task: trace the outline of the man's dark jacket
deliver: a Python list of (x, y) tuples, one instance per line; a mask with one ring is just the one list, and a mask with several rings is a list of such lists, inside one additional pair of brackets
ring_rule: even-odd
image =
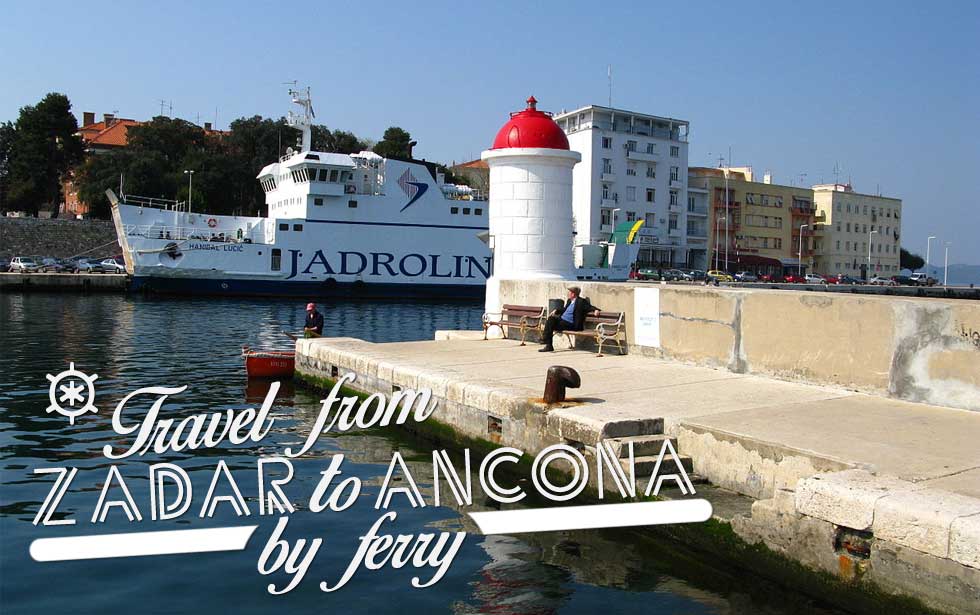
[(313, 329), (318, 335), (322, 335), (322, 332), (324, 323), (322, 314), (315, 310), (307, 313), (305, 328)]
[[(599, 309), (592, 305), (587, 298), (579, 296), (576, 301), (573, 311), (573, 319), (572, 330), (579, 331), (583, 331), (586, 318), (590, 313)], [(558, 313), (559, 319), (571, 301), (569, 298), (564, 306)]]

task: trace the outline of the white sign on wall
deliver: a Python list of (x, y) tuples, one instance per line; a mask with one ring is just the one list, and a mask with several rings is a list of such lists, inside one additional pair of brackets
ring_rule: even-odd
[(660, 297), (658, 288), (635, 288), (634, 293), (634, 321), (635, 338), (634, 343), (638, 345), (659, 348), (661, 344), (660, 333)]

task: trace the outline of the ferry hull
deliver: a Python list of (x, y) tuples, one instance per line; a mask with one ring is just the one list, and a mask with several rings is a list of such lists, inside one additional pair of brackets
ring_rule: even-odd
[(150, 294), (173, 295), (250, 296), (280, 297), (380, 299), (403, 298), (453, 300), (465, 301), (484, 298), (485, 285), (462, 284), (458, 285), (438, 284), (365, 282), (361, 281), (347, 282), (329, 280), (312, 282), (296, 281), (230, 279), (209, 279), (174, 277), (137, 276), (132, 277), (129, 290)]

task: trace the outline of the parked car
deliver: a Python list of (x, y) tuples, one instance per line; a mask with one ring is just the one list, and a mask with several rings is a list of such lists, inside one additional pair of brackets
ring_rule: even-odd
[(902, 275), (896, 275), (889, 278), (898, 285), (914, 285), (913, 281), (910, 277)]
[(747, 271), (742, 271), (736, 273), (734, 277), (736, 281), (743, 282), (756, 282), (760, 280), (757, 275), (751, 272)]
[(911, 283), (920, 286), (932, 286), (938, 283), (938, 280), (923, 272), (914, 272), (909, 277)]
[(784, 283), (806, 283), (806, 278), (796, 273), (787, 273), (783, 278)]
[(10, 265), (10, 260), (5, 258), (0, 258), (0, 272), (5, 272), (9, 271)]
[(101, 262), (104, 272), (109, 273), (126, 273), (125, 265), (115, 258), (109, 258), (102, 261)]
[(828, 283), (839, 284), (863, 284), (862, 280), (857, 279), (852, 277), (845, 274), (839, 274), (836, 276), (832, 276), (828, 279)]
[(663, 279), (669, 281), (689, 281), (693, 280), (692, 276), (680, 269), (672, 268), (664, 271), (663, 275)]
[(100, 262), (93, 259), (91, 260), (87, 258), (80, 258), (75, 261), (73, 271), (76, 273), (103, 273), (105, 270)]
[(59, 259), (49, 257), (40, 259), (39, 270), (43, 272), (53, 272), (60, 273), (65, 271), (65, 267)]
[(686, 271), (691, 277), (691, 281), (702, 281), (706, 279), (706, 272), (703, 270), (694, 269), (686, 270)]
[(764, 274), (759, 277), (759, 281), (769, 283), (780, 283), (784, 281), (783, 275), (778, 274)]
[(642, 280), (660, 280), (660, 275), (657, 269), (646, 268), (642, 268), (637, 270), (635, 275), (635, 279)]
[(897, 286), (898, 284), (896, 281), (890, 278), (881, 276), (874, 276), (867, 282), (872, 285)]
[(10, 263), (9, 268), (9, 272), (31, 273), (39, 271), (40, 265), (31, 257), (18, 257), (13, 258)]
[(827, 280), (822, 276), (818, 274), (814, 273), (809, 273), (804, 276), (805, 283), (812, 284), (826, 284)]
[(715, 282), (734, 282), (734, 277), (727, 272), (719, 270), (711, 270), (707, 272), (707, 277), (710, 281)]

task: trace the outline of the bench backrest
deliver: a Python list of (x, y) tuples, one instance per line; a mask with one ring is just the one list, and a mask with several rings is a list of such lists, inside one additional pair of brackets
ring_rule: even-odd
[(537, 306), (529, 306), (509, 304), (504, 304), (501, 311), (503, 316), (511, 317), (519, 319), (521, 317), (534, 318), (538, 318), (544, 315), (545, 308)]
[(625, 314), (621, 312), (600, 311), (600, 312), (597, 316), (591, 315), (586, 317), (586, 326), (590, 325), (594, 326), (601, 323), (608, 324), (615, 324), (624, 319)]

